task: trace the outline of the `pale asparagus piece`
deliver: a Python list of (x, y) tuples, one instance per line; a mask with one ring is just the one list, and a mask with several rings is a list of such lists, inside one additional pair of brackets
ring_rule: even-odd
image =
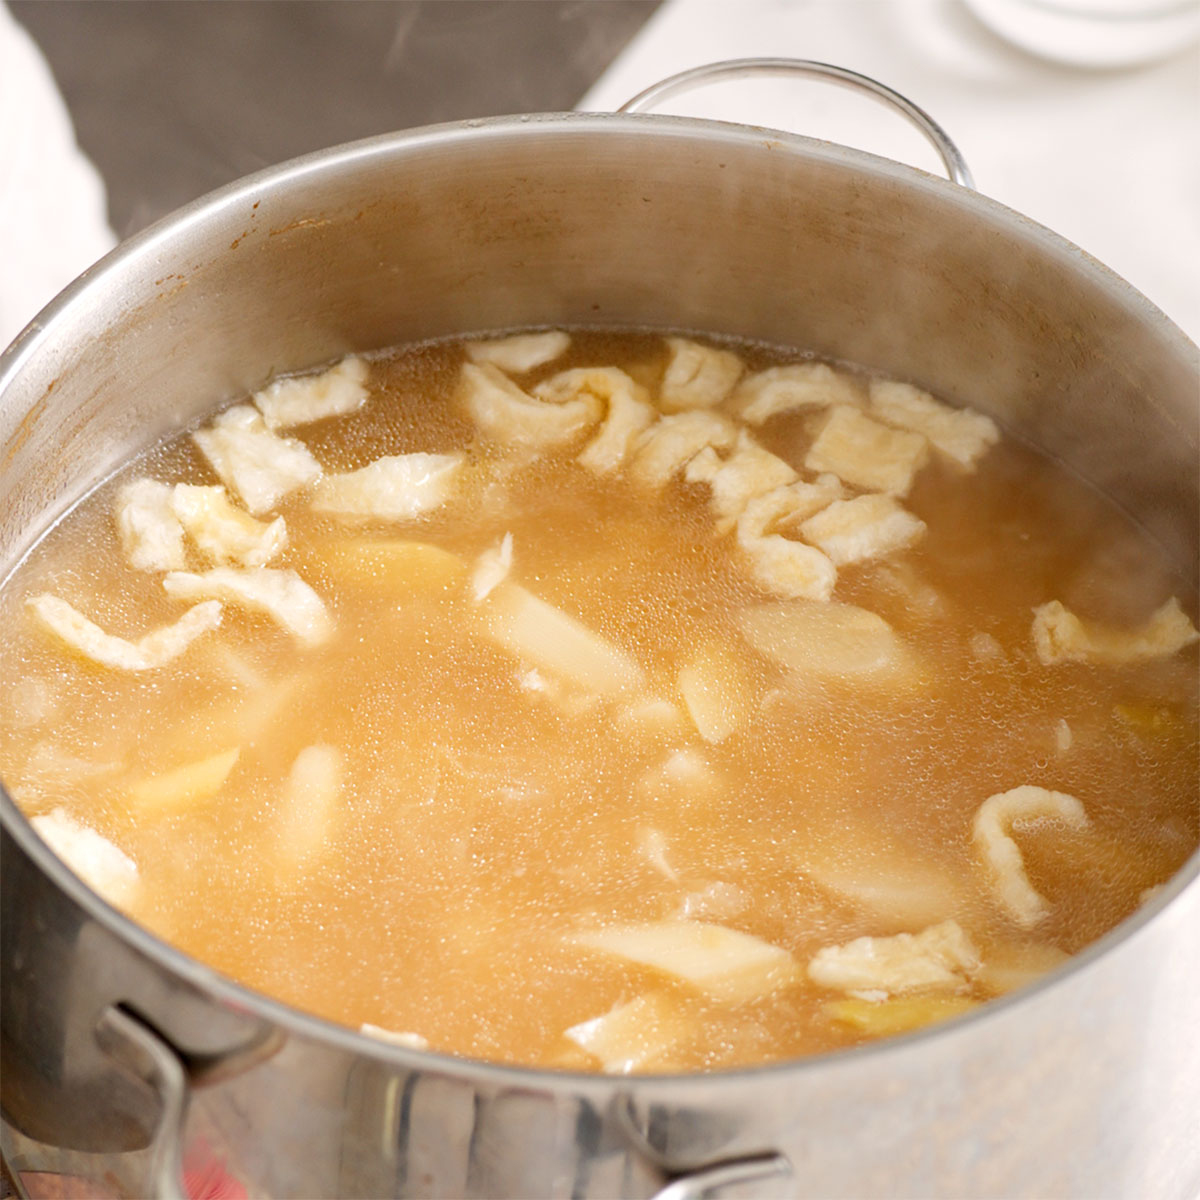
[(798, 599), (790, 601), (770, 602), (744, 609), (737, 621), (752, 647), (807, 681), (872, 681), (900, 685), (916, 685), (924, 677), (919, 657), (879, 615), (854, 605)]
[(508, 577), (513, 561), (513, 538), (511, 532), (507, 532), (498, 544), (482, 552), (476, 561), (471, 573), (471, 586), (473, 598), (477, 603), (481, 602), (501, 583)]
[(646, 1070), (665, 1061), (673, 1048), (696, 1032), (694, 1021), (688, 1020), (682, 1012), (678, 1001), (663, 993), (649, 992), (618, 1006), (607, 1013), (575, 1025), (565, 1031), (565, 1036), (600, 1062), (604, 1073), (625, 1074), (638, 1070)]
[(759, 938), (721, 925), (695, 921), (671, 920), (654, 923), (618, 926), (575, 934), (567, 940), (573, 944), (649, 967), (704, 991), (715, 998), (732, 1003), (746, 1001), (800, 981), (804, 973), (789, 952)]
[(645, 683), (643, 671), (635, 659), (621, 647), (589, 628), (576, 618), (534, 595), (520, 585), (506, 581), (495, 588), (480, 606), (486, 631), (494, 641), (529, 664), (576, 687), (607, 698), (641, 689)]
[(757, 687), (748, 663), (730, 648), (719, 643), (709, 642), (701, 646), (678, 673), (679, 688), (688, 712), (702, 738), (708, 743), (719, 743), (747, 724), (753, 712)]
[(307, 747), (299, 753), (293, 763), (284, 786), (278, 824), (278, 848), (282, 865), (289, 871), (302, 871), (328, 846), (333, 825), (338, 816), (343, 788), (344, 762), (342, 753), (334, 746), (318, 743)]
[(220, 792), (238, 760), (241, 750), (235, 747), (137, 782), (127, 789), (127, 797), (132, 807), (145, 817), (159, 817), (180, 814), (205, 803)]

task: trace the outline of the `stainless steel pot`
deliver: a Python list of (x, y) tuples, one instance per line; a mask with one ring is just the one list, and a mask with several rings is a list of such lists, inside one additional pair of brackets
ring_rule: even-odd
[[(117, 250), (56, 300), (0, 359), (0, 558), (10, 566), (57, 516), (128, 457), (277, 373), (409, 340), (521, 325), (627, 325), (710, 331), (800, 347), (867, 365), (988, 411), (1116, 498), (1167, 546), (1187, 579), (1196, 579), (1199, 535), (1196, 347), (1131, 287), (1055, 235), (956, 184), (840, 147), (754, 128), (663, 117), (557, 114), (428, 128), (331, 150), (262, 173), (195, 203)], [(796, 1064), (702, 1076), (615, 1078), (505, 1068), (378, 1044), (248, 992), (156, 940), (95, 897), (47, 851), (5, 794), (2, 816), (2, 1151), (24, 1187), (37, 1194), (48, 1171), (86, 1177), (97, 1194), (180, 1196), (187, 1172), (234, 1178), (253, 1196), (922, 1196), (1186, 1197), (1200, 1192), (1200, 1063), (1195, 1014), (1200, 988), (1200, 858), (1195, 856), (1151, 904), (1041, 985), (935, 1030)]]

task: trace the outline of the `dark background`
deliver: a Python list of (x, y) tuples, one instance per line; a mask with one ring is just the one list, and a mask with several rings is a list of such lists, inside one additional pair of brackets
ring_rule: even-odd
[(8, 0), (11, 11), (34, 37), (47, 57), (73, 118), (80, 145), (101, 171), (108, 187), (111, 224), (123, 238), (198, 195), (264, 166), (337, 143), (398, 129), (461, 118), (570, 109), (656, 9), (660, 0)]

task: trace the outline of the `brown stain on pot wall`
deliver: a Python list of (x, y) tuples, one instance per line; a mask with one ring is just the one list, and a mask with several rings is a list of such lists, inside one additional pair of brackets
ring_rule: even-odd
[(59, 381), (56, 376), (47, 387), (43, 395), (20, 420), (12, 436), (5, 444), (2, 463), (4, 469), (8, 468), (16, 456), (28, 441), (44, 411)]
[(278, 235), (288, 233), (301, 228), (320, 228), (329, 225), (333, 222), (326, 218), (301, 218), (269, 231), (269, 237), (274, 237)]
[[(156, 302), (170, 298), (189, 285), (189, 279), (180, 273), (171, 273), (154, 281), (154, 287), (162, 289), (154, 299)], [(177, 282), (168, 288), (165, 286), (173, 280)]]

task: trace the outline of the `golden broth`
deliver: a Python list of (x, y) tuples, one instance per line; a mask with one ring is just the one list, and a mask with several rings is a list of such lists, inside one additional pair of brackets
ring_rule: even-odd
[[(584, 470), (574, 459), (585, 440), (522, 456), (480, 438), (459, 397), (463, 345), (444, 342), (372, 359), (364, 408), (293, 430), (327, 471), (355, 471), (383, 455), (468, 450), (451, 499), (414, 519), (352, 521), (314, 511), (303, 487), (270, 510), (286, 519), (289, 544), (269, 566), (294, 569), (327, 604), (334, 635), (306, 648), (269, 618), (227, 603), (221, 624), (164, 667), (135, 673), (96, 666), (39, 627), (25, 601), (52, 592), (108, 631), (134, 639), (184, 611), (153, 572), (130, 569), (112, 517), (117, 490), (132, 477), (213, 484), (213, 470), (186, 436), (152, 452), (93, 494), (45, 538), (0, 594), (0, 671), (8, 697), (0, 717), (0, 775), (29, 816), (61, 810), (116, 844), (138, 865), (138, 892), (124, 907), (163, 938), (249, 986), (340, 1023), (417, 1035), (435, 1049), (500, 1061), (590, 1069), (694, 1070), (787, 1059), (918, 1027), (1033, 979), (1119, 922), (1197, 846), (1197, 663), (1195, 647), (1131, 665), (1042, 664), (1030, 633), (1034, 609), (1056, 599), (1088, 619), (1133, 629), (1174, 594), (1194, 613), (1196, 600), (1153, 544), (1093, 490), (1008, 436), (967, 472), (932, 454), (901, 504), (928, 526), (914, 546), (838, 569), (833, 600), (879, 613), (921, 661), (914, 681), (870, 677), (866, 683), (787, 670), (744, 637), (744, 611), (778, 600), (753, 573), (734, 533), (717, 530), (706, 485), (676, 477), (660, 490)], [(470, 569), (509, 533), (513, 551), (508, 580), (570, 615), (635, 660), (643, 682), (602, 696), (559, 679), (484, 632)], [(787, 953), (794, 968), (736, 993), (576, 941), (596, 930), (685, 919), (747, 933)], [(822, 948), (923, 930), (952, 919), (979, 955), (950, 985), (879, 990), (821, 985), (805, 970)], [(998, 897), (972, 833), (986, 798), (1027, 784), (1074, 796), (1084, 806), (1086, 827), (1047, 819), (1016, 827), (1029, 884), (1046, 900), (1046, 916), (1024, 927)], [(669, 357), (660, 337), (577, 332), (565, 354), (516, 378), (524, 389), (573, 365), (618, 365), (654, 394)], [(811, 408), (773, 417), (752, 432), (762, 446), (799, 469), (825, 416)], [(712, 678), (732, 731), (718, 741), (702, 738), (680, 686), (685, 671)], [(326, 746), (333, 807), (288, 783), (298, 755)], [(612, 1052), (593, 1053), (566, 1032), (629, 1003)], [(182, 786), (171, 771), (207, 761), (208, 785)], [(759, 347), (739, 347), (751, 371), (786, 361)]]

